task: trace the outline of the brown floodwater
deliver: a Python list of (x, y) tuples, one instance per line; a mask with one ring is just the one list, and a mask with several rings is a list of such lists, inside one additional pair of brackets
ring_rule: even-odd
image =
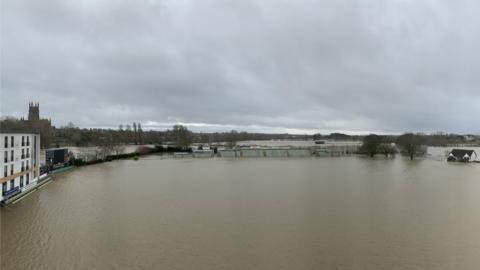
[(16, 204), (1, 209), (1, 269), (297, 269), (480, 269), (480, 164), (450, 164), (434, 160), (372, 159), (357, 157), (288, 159), (167, 159), (151, 155), (136, 162), (132, 160), (117, 161), (75, 169), (56, 175), (54, 181)]

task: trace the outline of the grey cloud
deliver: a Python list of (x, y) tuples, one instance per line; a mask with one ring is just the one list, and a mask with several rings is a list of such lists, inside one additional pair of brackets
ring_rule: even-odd
[(40, 101), (42, 115), (49, 117), (59, 126), (71, 121), (80, 126), (111, 126), (136, 121), (152, 123), (151, 127), (163, 127), (163, 123), (200, 123), (195, 128), (217, 129), (234, 127), (243, 130), (293, 130), (297, 132), (332, 131), (374, 132), (438, 131), (479, 133), (480, 96), (479, 85), (480, 57), (477, 51), (480, 43), (478, 11), (480, 6), (476, 1), (350, 1), (226, 1), (216, 0), (194, 1), (46, 1), (8, 0), (2, 2), (1, 47), (1, 114), (23, 116), (29, 100)]

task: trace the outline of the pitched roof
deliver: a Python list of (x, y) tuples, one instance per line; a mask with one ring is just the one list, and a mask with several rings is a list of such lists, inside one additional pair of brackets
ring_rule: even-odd
[(458, 158), (462, 158), (466, 155), (468, 155), (470, 158), (475, 151), (474, 150), (460, 149), (452, 149), (451, 154), (456, 157)]

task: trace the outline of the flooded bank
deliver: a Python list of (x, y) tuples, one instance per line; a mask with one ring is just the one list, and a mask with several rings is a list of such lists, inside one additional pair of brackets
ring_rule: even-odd
[(300, 269), (477, 269), (480, 261), (480, 166), (476, 164), (450, 164), (433, 160), (409, 160), (399, 157), (392, 159), (371, 159), (359, 157), (284, 159), (171, 159), (149, 156), (136, 161), (130, 160), (116, 161), (80, 168), (57, 175), (52, 183), (16, 204), (1, 209), (1, 269)]

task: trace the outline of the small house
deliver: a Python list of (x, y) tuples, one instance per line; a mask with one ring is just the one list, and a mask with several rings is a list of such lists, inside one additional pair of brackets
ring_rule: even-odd
[(469, 162), (474, 161), (477, 159), (477, 155), (475, 151), (474, 150), (462, 149), (452, 149), (448, 156), (447, 161), (454, 161)]

